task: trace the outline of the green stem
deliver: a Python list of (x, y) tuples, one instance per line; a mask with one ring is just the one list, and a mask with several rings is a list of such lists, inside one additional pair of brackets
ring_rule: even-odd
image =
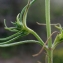
[(44, 46), (44, 42), (43, 41), (35, 31), (31, 30), (31, 34), (33, 34), (36, 38), (42, 45), (43, 46)]
[[(46, 27), (47, 33), (47, 37), (48, 39), (51, 35), (51, 31), (50, 18), (50, 0), (45, 0), (45, 10), (46, 22)], [(52, 38), (50, 38), (48, 42), (48, 49), (47, 53), (48, 57), (48, 63), (53, 63), (53, 51), (51, 47), (52, 47)]]
[(33, 34), (40, 43), (43, 47), (45, 43), (44, 42), (37, 33), (28, 27), (26, 25), (25, 29), (30, 33)]
[[(51, 31), (50, 18), (50, 0), (45, 0), (45, 12), (46, 16), (45, 14), (46, 18), (46, 25), (47, 33), (47, 37), (48, 39), (51, 35)], [(51, 47), (52, 43), (52, 39), (51, 38), (48, 42), (48, 47)]]
[(28, 27), (26, 25), (25, 29), (30, 33), (33, 34), (40, 43), (43, 47), (44, 46), (44, 42), (35, 31), (34, 31)]

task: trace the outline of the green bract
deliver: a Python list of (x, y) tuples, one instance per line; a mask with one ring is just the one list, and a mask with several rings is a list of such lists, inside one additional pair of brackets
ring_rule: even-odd
[(59, 23), (59, 26), (54, 26), (58, 29), (59, 29), (60, 32), (58, 33), (53, 44), (54, 49), (59, 43), (61, 43), (63, 40), (63, 29)]
[[(16, 21), (14, 22), (10, 22), (12, 23), (14, 27), (7, 27), (5, 19), (4, 20), (5, 29), (12, 32), (14, 32), (16, 33), (8, 37), (4, 38), (0, 38), (0, 43), (1, 41), (0, 46), (0, 47), (4, 47), (11, 46), (19, 44), (28, 43), (32, 43), (30, 42), (35, 43), (37, 43), (41, 45), (44, 45), (44, 43), (38, 35), (38, 34), (28, 27), (27, 26), (26, 21), (27, 15), (29, 8), (31, 5), (32, 3), (33, 5), (33, 2), (37, 1), (35, 0), (28, 0), (28, 2), (26, 6), (22, 9), (21, 13), (18, 14), (16, 18)], [(16, 42), (13, 43), (13, 41), (21, 37), (28, 35), (29, 33), (33, 34), (38, 40), (39, 41), (33, 40), (28, 40)]]

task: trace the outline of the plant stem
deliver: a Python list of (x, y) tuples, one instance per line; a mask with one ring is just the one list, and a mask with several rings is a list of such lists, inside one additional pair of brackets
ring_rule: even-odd
[[(50, 18), (50, 0), (45, 0), (45, 12), (46, 16), (45, 14), (46, 18), (46, 25), (47, 33), (47, 37), (48, 39), (51, 35), (51, 31)], [(51, 38), (48, 43), (48, 47), (51, 47), (52, 43), (52, 42)]]
[[(51, 31), (50, 18), (50, 0), (45, 0), (45, 14), (46, 20), (46, 24), (47, 36), (47, 40), (51, 35)], [(48, 42), (48, 48), (47, 52), (48, 58), (48, 63), (53, 63), (53, 51), (51, 47), (52, 47), (52, 38), (50, 38)]]
[(36, 38), (41, 44), (43, 46), (44, 46), (44, 42), (39, 36), (36, 32), (31, 29), (27, 29), (29, 30), (31, 34), (33, 34)]

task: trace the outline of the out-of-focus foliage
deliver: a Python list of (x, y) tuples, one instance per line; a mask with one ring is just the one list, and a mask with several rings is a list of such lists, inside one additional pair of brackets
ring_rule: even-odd
[(63, 48), (59, 48), (61, 49), (56, 49), (54, 52), (54, 62), (52, 63), (63, 63)]

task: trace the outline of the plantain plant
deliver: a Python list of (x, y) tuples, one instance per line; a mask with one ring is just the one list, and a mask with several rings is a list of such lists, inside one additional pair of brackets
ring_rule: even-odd
[[(14, 22), (10, 22), (15, 26), (13, 27), (7, 27), (5, 18), (4, 21), (5, 29), (12, 32), (14, 32), (16, 33), (8, 37), (4, 38), (0, 38), (0, 43), (1, 41), (0, 46), (1, 47), (7, 47), (16, 45), (20, 44), (29, 43), (36, 43), (40, 45), (41, 47), (42, 45), (42, 49), (41, 52), (44, 48), (45, 50), (47, 54), (46, 53), (47, 57), (47, 63), (53, 63), (53, 51), (57, 45), (63, 41), (63, 30), (60, 24), (53, 25), (59, 30), (59, 31), (57, 35), (54, 40), (54, 42), (52, 42), (52, 37), (50, 37), (54, 34), (52, 33), (51, 32), (51, 28), (50, 15), (50, 0), (45, 0), (45, 12), (46, 26), (47, 36), (47, 40), (45, 43), (36, 32), (27, 26), (26, 22), (27, 16), (28, 11), (30, 7), (36, 0), (28, 0), (28, 2), (26, 6), (22, 9), (21, 13), (18, 14), (16, 18), (16, 21)], [(37, 40), (27, 40), (16, 42), (13, 41), (19, 38), (19, 37), (23, 37), (29, 34), (30, 34), (31, 34), (35, 36)], [(39, 55), (40, 51), (38, 54), (32, 56), (34, 56)]]

